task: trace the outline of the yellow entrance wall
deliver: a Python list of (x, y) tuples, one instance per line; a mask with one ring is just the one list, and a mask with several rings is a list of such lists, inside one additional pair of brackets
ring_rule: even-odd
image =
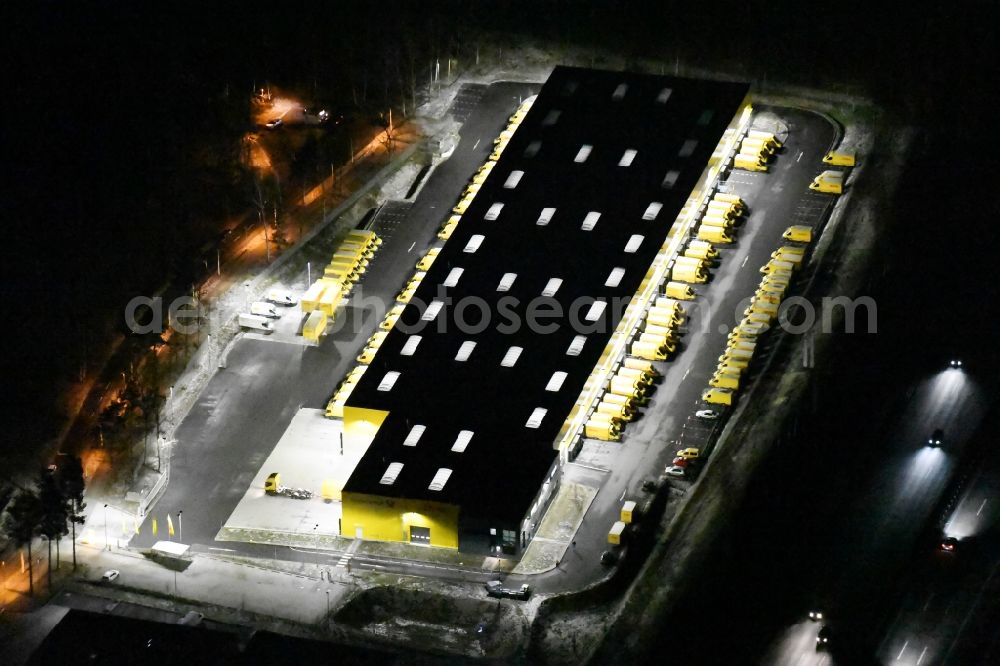
[(352, 446), (361, 445), (365, 451), (373, 440), (379, 428), (389, 414), (388, 411), (357, 407), (345, 406), (343, 420), (345, 446), (349, 444)]
[(362, 539), (409, 543), (409, 526), (430, 528), (430, 546), (458, 549), (458, 506), (438, 502), (386, 497), (344, 491), (342, 495), (342, 537), (354, 538), (358, 527), (362, 528)]

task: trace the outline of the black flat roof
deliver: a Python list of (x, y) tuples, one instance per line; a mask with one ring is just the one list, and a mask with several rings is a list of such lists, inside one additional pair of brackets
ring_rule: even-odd
[[(516, 522), (525, 514), (555, 456), (554, 441), (613, 332), (720, 139), (748, 93), (748, 85), (557, 66), (402, 315), (348, 399), (347, 405), (389, 411), (389, 416), (348, 481), (344, 491), (439, 501), (459, 505), (467, 516)], [(560, 307), (565, 317), (541, 319), (555, 330), (541, 332), (524, 325), (529, 308)], [(594, 298), (610, 302), (596, 330), (577, 330), (572, 315), (581, 323)], [(451, 298), (433, 322), (420, 321), (426, 305), (444, 297)], [(440, 468), (453, 470), (442, 491), (427, 488)], [(391, 462), (404, 465), (391, 486), (380, 482)], [(414, 424), (426, 427), (416, 446), (402, 445)], [(464, 452), (451, 451), (462, 430), (474, 432)], [(500, 364), (512, 346), (524, 349), (512, 368)], [(422, 336), (413, 356), (400, 353), (412, 334)], [(563, 281), (552, 298), (542, 299), (542, 292), (553, 277)], [(377, 389), (389, 371), (400, 373), (390, 391)], [(538, 428), (525, 427), (536, 408), (547, 410)], [(586, 340), (578, 356), (565, 353), (578, 334)], [(556, 372), (567, 373), (558, 391), (545, 390)], [(651, 202), (663, 204), (655, 220), (642, 220)], [(464, 270), (454, 288), (441, 285), (457, 267)], [(592, 231), (581, 228), (589, 212), (601, 213)], [(476, 343), (465, 362), (454, 359), (466, 342)], [(508, 291), (496, 291), (505, 274), (517, 275)], [(547, 225), (536, 223), (544, 207), (556, 209)], [(473, 235), (484, 236), (477, 252), (464, 251)], [(624, 269), (617, 287), (605, 285), (615, 268)], [(637, 250), (628, 254), (624, 248), (634, 236), (643, 236)], [(504, 187), (513, 171), (524, 172), (515, 188)], [(484, 217), (496, 203), (504, 204), (496, 221)], [(629, 167), (618, 165), (628, 150), (636, 151)], [(479, 317), (483, 307), (492, 313), (485, 330)], [(584, 162), (575, 161), (584, 145), (593, 147)], [(514, 313), (523, 325), (510, 325)]]

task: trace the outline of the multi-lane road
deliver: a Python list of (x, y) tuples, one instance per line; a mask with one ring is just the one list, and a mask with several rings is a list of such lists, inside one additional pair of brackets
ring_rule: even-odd
[(978, 458), (979, 464), (970, 472), (965, 491), (945, 518), (941, 539), (954, 538), (958, 541), (953, 551), (944, 550), (938, 542), (935, 547), (922, 549), (912, 559), (904, 593), (900, 597), (899, 610), (892, 620), (878, 649), (880, 662), (902, 666), (940, 664), (996, 663), (1000, 658), (1000, 638), (995, 631), (1000, 595), (1000, 450), (989, 442), (989, 436), (982, 430), (971, 444), (982, 446), (984, 455)]

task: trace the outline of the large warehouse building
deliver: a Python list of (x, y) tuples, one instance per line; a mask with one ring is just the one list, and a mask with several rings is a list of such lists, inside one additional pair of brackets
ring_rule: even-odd
[(349, 537), (421, 544), (481, 552), (492, 548), (517, 553), (529, 540), (557, 478), (558, 462), (580, 438), (580, 426), (601, 370), (621, 357), (629, 321), (625, 305), (657, 288), (670, 229), (698, 197), (708, 194), (717, 173), (717, 147), (750, 117), (747, 85), (561, 67), (555, 69), (405, 310), (348, 399), (344, 411), (344, 437), (368, 447), (343, 489), (342, 533)]

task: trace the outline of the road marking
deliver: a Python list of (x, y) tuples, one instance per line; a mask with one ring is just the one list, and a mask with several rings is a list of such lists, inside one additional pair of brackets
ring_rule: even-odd
[(476, 143), (474, 145), (472, 150), (475, 151), (479, 144), (481, 140), (482, 139), (477, 139)]
[(348, 564), (352, 558), (350, 554), (345, 553), (345, 554), (341, 556), (336, 566), (342, 568), (347, 568)]
[(799, 162), (801, 160), (804, 151), (800, 151), (796, 160), (796, 162)]
[(916, 663), (917, 665), (918, 666), (920, 665), (927, 651), (927, 646), (925, 646), (920, 655)]
[(409, 248), (407, 252), (411, 252), (415, 246), (415, 241), (414, 241)]
[(596, 471), (602, 473), (609, 473), (611, 470), (608, 468), (604, 468), (587, 464), (581, 463), (577, 461), (573, 461), (567, 465), (575, 465), (585, 469)]
[(742, 263), (741, 264), (741, 268), (745, 267), (746, 264), (749, 258), (749, 255), (746, 255)]
[(980, 515), (987, 502), (987, 499), (984, 499), (979, 509), (976, 514), (978, 516)]
[(690, 372), (691, 370), (689, 367), (688, 369), (684, 374), (681, 381), (683, 382), (686, 378)]
[(908, 645), (908, 639), (904, 644), (902, 648), (897, 656), (896, 660), (899, 661), (901, 658), (905, 650)]
[(621, 502), (624, 498), (626, 494), (627, 489), (623, 489), (623, 491), (621, 497), (619, 498), (619, 502)]
[(232, 549), (225, 548), (209, 547), (210, 550), (212, 550), (224, 552), (237, 552), (236, 550)]

